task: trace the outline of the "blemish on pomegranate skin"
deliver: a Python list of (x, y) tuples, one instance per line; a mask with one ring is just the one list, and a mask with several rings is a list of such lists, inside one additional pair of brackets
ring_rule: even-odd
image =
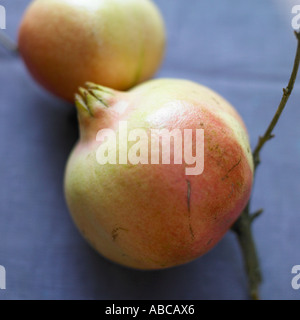
[(191, 211), (190, 207), (191, 193), (191, 184), (189, 180), (186, 180), (187, 184), (187, 202), (188, 212), (189, 226), (189, 230), (193, 241), (195, 238), (194, 234), (191, 224)]
[(239, 161), (235, 164), (234, 164), (232, 168), (230, 168), (224, 177), (223, 176), (221, 180), (223, 181), (228, 178), (230, 173), (241, 163), (242, 157), (240, 157)]
[(220, 105), (220, 103), (216, 98), (212, 96), (211, 99), (218, 105)]
[(210, 245), (213, 240), (213, 238), (209, 239), (209, 240), (206, 244), (208, 247)]
[(235, 187), (234, 183), (231, 184), (232, 188), (231, 191), (228, 197), (229, 200), (232, 196), (234, 192), (234, 185)]
[(193, 241), (195, 238), (194, 234), (191, 224), (191, 222), (189, 222), (189, 230)]
[(116, 227), (118, 228), (113, 229), (111, 233), (111, 234), (113, 241), (117, 241), (116, 240), (119, 235), (119, 231), (128, 231), (127, 229), (120, 227)]

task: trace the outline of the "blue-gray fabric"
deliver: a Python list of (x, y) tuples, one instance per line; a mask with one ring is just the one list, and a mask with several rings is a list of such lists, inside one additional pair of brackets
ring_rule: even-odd
[[(78, 131), (73, 106), (62, 101), (46, 92), (33, 81), (19, 57), (8, 53), (0, 47), (0, 264), (6, 268), (7, 277), (6, 290), (0, 290), (0, 299), (222, 299), (248, 299), (246, 279), (239, 247), (234, 234), (230, 231), (217, 246), (204, 256), (186, 265), (166, 270), (142, 272), (121, 267), (108, 261), (95, 252), (80, 236), (71, 219), (64, 199), (63, 188), (64, 169), (68, 156), (78, 137)], [(291, 25), (291, 1), (253, 0), (249, 1), (231, 0), (155, 0), (165, 19), (168, 32), (168, 45), (164, 62), (156, 77), (172, 77), (189, 79), (211, 87), (231, 102), (242, 116), (248, 128), (252, 148), (266, 128), (280, 101), (283, 87), (287, 84), (295, 54), (296, 42)], [(254, 224), (253, 229), (257, 244), (264, 279), (261, 289), (261, 299), (300, 299), (300, 292), (291, 287), (293, 265), (300, 265), (300, 124), (300, 82), (297, 81), (295, 90), (281, 119), (275, 130), (276, 138), (268, 143), (262, 153), (262, 164), (259, 168), (253, 194), (253, 210), (263, 207), (266, 211)], [(6, 6), (7, 20), (7, 34), (15, 40), (20, 20), (29, 0), (2, 0), (0, 4)]]

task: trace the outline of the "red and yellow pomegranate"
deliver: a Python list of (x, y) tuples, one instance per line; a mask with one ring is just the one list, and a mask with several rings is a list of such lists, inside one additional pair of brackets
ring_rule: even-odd
[(154, 75), (160, 65), (163, 58), (165, 46), (165, 27), (160, 13), (151, 0), (36, 0), (31, 3), (24, 16), (20, 25), (18, 42), (19, 50), (28, 69), (34, 78), (45, 88), (59, 97), (72, 101), (79, 86), (83, 86), (86, 81), (92, 81), (119, 90), (126, 90)]
[[(97, 251), (107, 258), (122, 265), (140, 269), (157, 269), (170, 267), (186, 263), (208, 252), (224, 235), (241, 213), (250, 196), (253, 174), (253, 164), (246, 129), (240, 117), (233, 107), (217, 93), (201, 85), (186, 80), (160, 79), (149, 81), (127, 92), (121, 92), (91, 84), (87, 84), (87, 89), (82, 89), (76, 99), (81, 133), (80, 138), (68, 161), (65, 177), (65, 192), (68, 205), (75, 223), (82, 234)], [(173, 162), (174, 156), (184, 154), (185, 150), (193, 151), (194, 156), (201, 148), (197, 151), (196, 131), (202, 129), (204, 133), (204, 168), (192, 174), (186, 171), (193, 166), (183, 161), (181, 165)], [(153, 132), (160, 132), (161, 143), (159, 148), (160, 162), (155, 164), (151, 163), (150, 147), (141, 149), (142, 139), (152, 141)], [(192, 140), (184, 140), (183, 147), (172, 138), (169, 150), (162, 148), (163, 137), (174, 130), (183, 134), (188, 130), (193, 132)], [(129, 154), (140, 157), (142, 163), (120, 163), (120, 154), (124, 154), (124, 149)], [(129, 140), (120, 140), (120, 123), (125, 124)], [(138, 128), (146, 134), (135, 141), (129, 133)], [(108, 153), (116, 151), (116, 163), (105, 163), (105, 157), (109, 158)], [(117, 139), (107, 136), (104, 140), (100, 133), (106, 132), (116, 132)], [(162, 158), (170, 151), (171, 158), (170, 164), (162, 164)], [(141, 153), (147, 154), (143, 159)]]

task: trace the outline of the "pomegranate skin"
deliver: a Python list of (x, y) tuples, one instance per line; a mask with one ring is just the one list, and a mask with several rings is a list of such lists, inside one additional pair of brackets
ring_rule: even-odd
[(164, 24), (161, 14), (151, 0), (35, 0), (30, 4), (20, 24), (18, 40), (19, 51), (30, 73), (39, 84), (55, 95), (69, 101), (74, 101), (74, 96), (79, 86), (83, 86), (86, 81), (92, 81), (119, 90), (126, 90), (152, 77), (160, 66), (164, 55), (166, 37)]
[[(150, 80), (125, 93), (107, 89), (102, 92), (106, 107), (82, 91), (83, 97), (77, 102), (81, 132), (81, 136), (70, 157), (65, 172), (65, 194), (69, 209), (76, 225), (87, 241), (103, 256), (119, 264), (139, 269), (161, 269), (184, 264), (203, 255), (216, 245), (240, 215), (250, 196), (253, 178), (253, 163), (246, 128), (241, 118), (232, 106), (223, 98), (212, 90), (190, 81), (173, 79)], [(150, 138), (149, 129), (178, 129), (182, 131), (186, 129), (204, 129), (204, 171), (198, 175), (186, 175), (187, 164), (108, 164), (100, 165), (97, 160), (97, 152), (102, 143), (96, 140), (98, 130), (108, 128), (117, 131), (120, 121), (127, 121), (128, 129), (143, 128)], [(195, 139), (191, 148), (196, 152)], [(119, 153), (124, 146), (120, 144), (118, 148)], [(171, 160), (175, 149), (171, 148)], [(127, 145), (128, 151), (133, 143)]]

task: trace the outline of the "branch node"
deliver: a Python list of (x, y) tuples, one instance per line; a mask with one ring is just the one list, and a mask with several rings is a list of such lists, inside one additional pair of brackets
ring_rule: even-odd
[(253, 223), (253, 221), (257, 218), (263, 213), (264, 209), (260, 209), (258, 210), (252, 214), (250, 216), (250, 222)]
[(300, 40), (300, 31), (296, 31), (295, 29), (294, 33), (296, 37), (298, 40), (299, 42)]
[(270, 134), (268, 138), (268, 140), (270, 140), (274, 138), (276, 136), (274, 134)]

